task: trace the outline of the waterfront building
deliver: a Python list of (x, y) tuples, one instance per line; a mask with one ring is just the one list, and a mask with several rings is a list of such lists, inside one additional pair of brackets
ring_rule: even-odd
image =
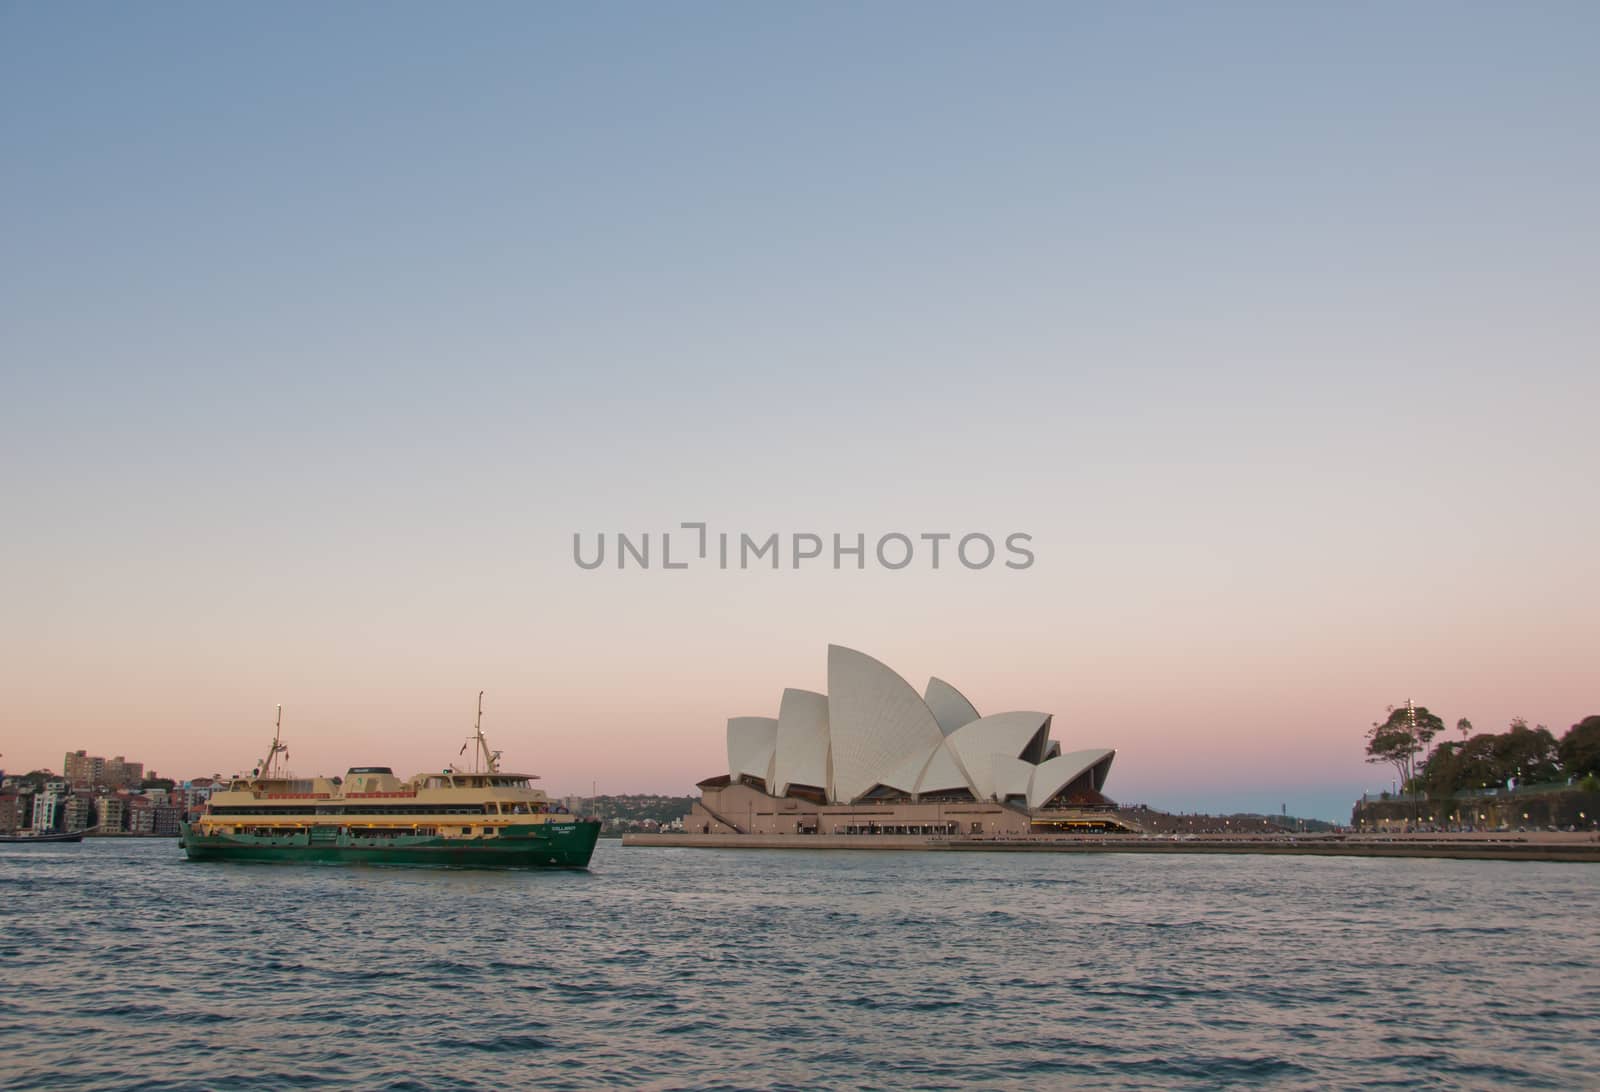
[(66, 753), (63, 763), (63, 778), (76, 787), (91, 787), (102, 782), (104, 774), (105, 758), (96, 756), (88, 756), (86, 750)]
[(62, 829), (68, 832), (87, 830), (92, 826), (94, 796), (86, 791), (74, 791), (65, 797), (62, 803), (61, 818)]
[(1070, 830), (1128, 829), (1102, 790), (1116, 751), (1098, 746), (1066, 752), (1051, 736), (1052, 715), (1025, 710), (982, 716), (954, 686), (934, 677), (920, 696), (901, 676), (874, 658), (842, 646), (828, 646), (828, 694), (790, 688), (782, 693), (777, 716), (731, 717), (727, 725), (728, 772), (700, 782), (701, 796), (684, 825), (689, 833), (752, 834), (820, 834), (1019, 835)]
[(101, 833), (120, 833), (126, 829), (128, 794), (109, 794), (98, 799), (98, 818), (97, 825)]
[(181, 805), (185, 818), (202, 813), (214, 792), (224, 789), (214, 778), (202, 777), (183, 782), (180, 790), (174, 791), (181, 793)]
[(33, 784), (23, 783), (16, 788), (17, 801), (16, 806), (19, 829), (30, 829), (38, 789)]
[(63, 778), (75, 788), (123, 788), (137, 786), (144, 778), (144, 767), (142, 762), (130, 762), (120, 755), (108, 760), (104, 757), (88, 755), (84, 749), (66, 753), (63, 763)]
[(26, 827), (29, 816), (24, 817), (24, 806), (28, 798), (14, 791), (0, 792), (0, 834), (11, 834)]
[(161, 836), (171, 836), (175, 837), (180, 833), (181, 809), (174, 805), (166, 803), (157, 803), (151, 808), (152, 816), (152, 833)]
[(155, 834), (155, 803), (141, 793), (130, 796), (127, 805), (126, 828), (129, 834), (150, 835)]
[(59, 783), (52, 782), (42, 791), (35, 795), (31, 825), (36, 832), (45, 833), (57, 830), (64, 799), (65, 792), (51, 787)]
[(116, 756), (106, 762), (104, 784), (112, 788), (136, 787), (144, 779), (144, 767), (142, 762), (130, 762), (122, 756)]

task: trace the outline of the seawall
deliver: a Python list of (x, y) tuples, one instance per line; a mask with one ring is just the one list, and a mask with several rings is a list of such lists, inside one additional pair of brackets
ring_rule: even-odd
[(1294, 836), (1150, 838), (1127, 835), (1006, 839), (915, 836), (668, 834), (626, 834), (623, 839), (624, 846), (719, 849), (1070, 853), (1247, 854), (1591, 862), (1600, 862), (1600, 837), (1593, 833), (1532, 833), (1507, 835)]

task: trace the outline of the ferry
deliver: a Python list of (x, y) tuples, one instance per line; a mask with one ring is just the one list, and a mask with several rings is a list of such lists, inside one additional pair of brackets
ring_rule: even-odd
[(7, 835), (0, 835), (0, 844), (57, 844), (81, 842), (86, 834), (95, 832), (98, 828), (61, 833), (27, 833)]
[(576, 818), (532, 785), (538, 776), (502, 770), (499, 751), (490, 751), (482, 729), (482, 692), (474, 731), (460, 751), (475, 747), (472, 770), (448, 768), (401, 781), (388, 766), (352, 766), (342, 778), (295, 778), (286, 771), (287, 745), (281, 740), (281, 705), (267, 757), (246, 777), (238, 777), (211, 797), (206, 813), (180, 826), (180, 844), (191, 861), (279, 861), (408, 864), (514, 868), (587, 868), (599, 835), (600, 821)]

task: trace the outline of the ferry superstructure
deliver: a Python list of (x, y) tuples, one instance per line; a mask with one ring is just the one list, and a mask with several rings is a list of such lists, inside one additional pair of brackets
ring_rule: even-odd
[(288, 748), (281, 738), (281, 708), (268, 756), (247, 776), (235, 778), (226, 789), (212, 794), (207, 812), (181, 827), (180, 842), (190, 860), (353, 862), (494, 867), (587, 868), (597, 840), (600, 823), (569, 815), (532, 784), (538, 776), (501, 770), (500, 751), (490, 751), (482, 730), (482, 696), (480, 692), (478, 719), (466, 745), (475, 747), (472, 770), (451, 767), (401, 780), (386, 766), (352, 766), (343, 778), (292, 778), (281, 767)]

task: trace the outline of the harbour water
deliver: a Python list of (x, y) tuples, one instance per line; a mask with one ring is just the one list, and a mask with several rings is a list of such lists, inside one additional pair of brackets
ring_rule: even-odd
[(494, 872), (365, 867), (186, 863), (173, 841), (89, 840), (81, 845), (0, 847), (0, 951), (7, 991), (0, 1013), (0, 1087), (15, 1089), (391, 1088), (850, 1088), (1335, 1086), (1594, 1087), (1600, 1077), (1600, 867), (1582, 864), (1313, 858), (727, 851), (628, 848), (602, 841), (590, 872)]

